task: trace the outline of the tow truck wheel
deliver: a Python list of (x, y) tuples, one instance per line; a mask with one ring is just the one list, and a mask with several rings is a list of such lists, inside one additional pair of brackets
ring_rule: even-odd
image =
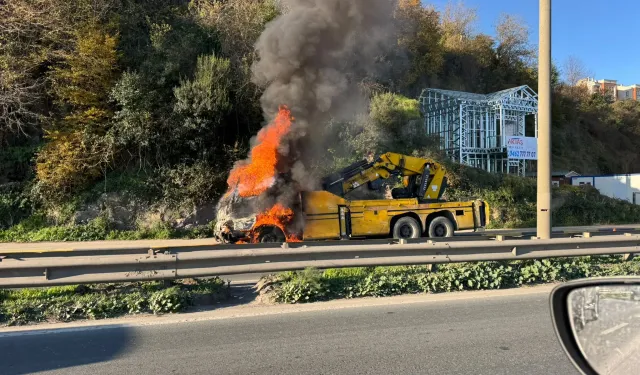
[(284, 234), (280, 228), (273, 226), (266, 226), (268, 227), (263, 227), (259, 229), (258, 242), (263, 243), (281, 243), (286, 242), (286, 238)]
[(398, 239), (402, 239), (417, 238), (421, 237), (422, 229), (420, 223), (415, 219), (411, 217), (408, 216), (400, 218), (394, 225), (393, 230), (393, 238)]
[(454, 232), (454, 228), (452, 223), (448, 218), (443, 216), (440, 216), (435, 218), (431, 221), (429, 225), (428, 232), (429, 237), (452, 237)]

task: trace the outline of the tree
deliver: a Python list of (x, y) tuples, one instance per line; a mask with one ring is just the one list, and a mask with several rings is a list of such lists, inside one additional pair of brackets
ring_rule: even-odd
[(572, 86), (576, 86), (579, 80), (587, 78), (591, 76), (592, 72), (587, 69), (582, 60), (575, 56), (571, 54), (565, 61), (563, 65), (563, 76), (564, 80), (568, 85)]
[(52, 108), (49, 95), (46, 90), (49, 85), (49, 70), (57, 64), (63, 56), (74, 49), (76, 39), (75, 32), (81, 25), (104, 20), (116, 1), (113, 0), (13, 0), (0, 2), (0, 88), (0, 143), (10, 143), (10, 138), (37, 136), (41, 135), (40, 126), (51, 122), (51, 116), (56, 114), (56, 108)]
[(220, 56), (229, 59), (230, 63), (231, 95), (234, 105), (233, 111), (237, 127), (235, 135), (239, 137), (246, 135), (247, 139), (262, 125), (262, 111), (259, 100), (263, 90), (252, 82), (251, 68), (257, 57), (254, 47), (266, 24), (279, 15), (283, 8), (279, 4), (284, 2), (273, 0), (230, 0), (224, 1), (192, 0), (190, 6), (197, 22), (215, 32), (220, 42)]
[(502, 14), (496, 27), (497, 43), (498, 41), (497, 51), (498, 59), (503, 60), (506, 65), (510, 66), (514, 66), (518, 64), (522, 64), (529, 65), (535, 55), (535, 51), (529, 46), (529, 31), (527, 26), (522, 18), (507, 14)]
[(475, 33), (475, 29), (477, 17), (477, 11), (472, 8), (467, 8), (462, 1), (455, 3), (448, 3), (441, 15), (441, 27), (443, 35), (443, 45), (449, 50), (457, 51), (464, 50), (466, 44), (472, 37)]
[(222, 125), (221, 121), (231, 107), (229, 95), (230, 81), (230, 64), (229, 60), (211, 55), (198, 57), (197, 66), (192, 80), (185, 80), (173, 90), (176, 100), (174, 107), (174, 111), (183, 117), (181, 126), (176, 128), (177, 134), (175, 138), (191, 146), (191, 149), (203, 155), (214, 151), (215, 143), (209, 147), (205, 147), (204, 139), (217, 139), (219, 129)]
[(76, 45), (73, 51), (63, 55), (64, 62), (54, 69), (51, 74), (53, 85), (53, 90), (61, 104), (69, 107), (72, 113), (66, 117), (67, 121), (72, 122), (76, 121), (83, 123), (83, 113), (90, 117), (101, 116), (103, 120), (110, 116), (107, 103), (110, 90), (116, 78), (117, 67), (117, 37), (103, 31), (95, 24), (76, 32)]
[(405, 53), (408, 60), (408, 70), (404, 65), (399, 63), (402, 59), (398, 58), (391, 62), (403, 71), (393, 75), (399, 78), (401, 90), (411, 96), (418, 95), (420, 90), (435, 80), (442, 68), (444, 51), (441, 43), (442, 35), (439, 25), (439, 16), (435, 9), (423, 7), (418, 0), (401, 0), (395, 17), (398, 22), (398, 47)]
[(63, 118), (54, 122), (52, 129), (46, 129), (46, 138), (48, 142), (38, 154), (36, 162), (36, 174), (40, 190), (45, 198), (60, 199), (91, 182), (105, 169), (113, 151), (103, 136), (108, 130), (108, 121), (113, 114), (108, 104), (109, 91), (115, 80), (117, 68), (117, 38), (102, 30), (98, 24), (92, 24), (76, 31), (75, 49), (62, 55), (63, 61), (51, 73), (51, 79), (58, 104), (62, 107)]
[(6, 64), (0, 62), (5, 67), (0, 67), (0, 145), (6, 145), (12, 136), (28, 134), (34, 131), (33, 124), (38, 122), (43, 115), (39, 109), (43, 95), (42, 90), (43, 84), (42, 80), (35, 79), (31, 79), (28, 70), (17, 68), (10, 69)]

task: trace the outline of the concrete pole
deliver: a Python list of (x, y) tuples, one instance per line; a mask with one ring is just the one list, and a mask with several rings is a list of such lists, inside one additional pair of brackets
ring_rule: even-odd
[(537, 182), (537, 237), (541, 239), (551, 239), (551, 0), (539, 0), (539, 35), (538, 102), (538, 159)]

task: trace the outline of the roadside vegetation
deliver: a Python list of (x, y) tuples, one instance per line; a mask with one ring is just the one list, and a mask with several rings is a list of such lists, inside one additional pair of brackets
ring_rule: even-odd
[(465, 263), (439, 265), (432, 272), (427, 266), (412, 266), (330, 269), (323, 271), (313, 269), (297, 272), (286, 272), (264, 278), (258, 285), (262, 293), (275, 302), (288, 303), (303, 303), (347, 298), (380, 297), (407, 294), (453, 292), (457, 291), (502, 289), (564, 281), (586, 277), (636, 275), (640, 275), (640, 261), (623, 262), (620, 257), (609, 256), (602, 257), (562, 258), (525, 261)]
[[(264, 123), (260, 99), (263, 89), (252, 82), (250, 67), (257, 57), (252, 47), (268, 22), (284, 11), (275, 0), (180, 0), (169, 3), (155, 0), (134, 1), (108, 0), (13, 0), (0, 7), (0, 136), (0, 241), (18, 241), (196, 237), (206, 235), (216, 201), (226, 187), (226, 178), (233, 163), (246, 157), (250, 141)], [(308, 168), (319, 176), (363, 157), (368, 151), (381, 152), (392, 151), (444, 159), (437, 151), (437, 140), (426, 137), (416, 97), (427, 87), (487, 93), (525, 84), (536, 88), (535, 46), (530, 45), (528, 28), (517, 16), (500, 16), (493, 36), (476, 31), (476, 11), (459, 4), (435, 10), (428, 2), (401, 0), (395, 16), (398, 22), (396, 51), (377, 60), (384, 69), (353, 76), (370, 102), (352, 121), (335, 121), (320, 125), (326, 130), (318, 148), (327, 152)], [(582, 173), (640, 173), (640, 104), (635, 101), (615, 103), (602, 94), (589, 95), (570, 85), (587, 72), (576, 59), (553, 68), (553, 169), (572, 169)], [(461, 177), (451, 185), (450, 197), (472, 196), (489, 200), (494, 205), (495, 226), (529, 226), (533, 217), (533, 181), (523, 179), (489, 176), (452, 165), (452, 176), (459, 171)], [(638, 210), (588, 191), (562, 189), (556, 191), (559, 208), (555, 213), (556, 225), (637, 222)]]
[[(444, 196), (449, 200), (465, 200), (479, 198), (487, 201), (491, 209), (490, 228), (528, 228), (536, 226), (536, 210), (537, 188), (535, 179), (525, 178), (509, 175), (497, 175), (473, 168), (457, 164), (449, 164), (448, 169), (448, 187)], [(590, 186), (564, 186), (552, 188), (552, 218), (554, 226), (577, 226), (640, 223), (640, 205), (634, 205), (629, 202), (601, 195), (598, 190)]]
[(162, 314), (182, 312), (195, 305), (212, 305), (228, 298), (228, 288), (220, 278), (179, 280), (170, 283), (160, 282), (144, 282), (121, 284), (104, 284), (55, 287), (34, 289), (0, 290), (0, 325), (20, 325), (44, 322), (66, 322), (87, 319), (93, 320), (140, 314)]

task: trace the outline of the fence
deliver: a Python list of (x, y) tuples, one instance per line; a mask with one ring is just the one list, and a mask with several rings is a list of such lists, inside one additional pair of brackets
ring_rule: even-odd
[(583, 256), (624, 254), (625, 259), (631, 259), (634, 253), (640, 252), (640, 234), (605, 234), (585, 233), (577, 237), (563, 237), (546, 240), (521, 238), (515, 239), (502, 235), (479, 237), (458, 237), (436, 240), (328, 241), (324, 242), (246, 245), (221, 245), (206, 241), (158, 241), (155, 245), (142, 241), (60, 244), (33, 244), (0, 248), (0, 287), (27, 287), (106, 282), (141, 281), (297, 270), (309, 267), (324, 268), (432, 264), (462, 262), (499, 261)]

